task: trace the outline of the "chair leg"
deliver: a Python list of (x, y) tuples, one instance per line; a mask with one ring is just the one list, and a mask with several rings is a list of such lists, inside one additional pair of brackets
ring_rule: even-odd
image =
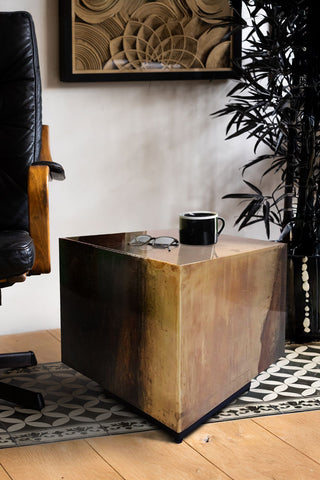
[[(4, 382), (0, 382), (0, 398), (5, 400), (22, 406), (26, 408), (41, 410), (45, 405), (43, 397), (41, 393), (30, 391)], [(37, 365), (37, 361), (34, 352), (30, 351), (25, 352), (9, 353), (0, 354), (0, 369), (16, 368), (20, 368)]]
[(30, 351), (26, 351), (28, 352), (24, 352), (4, 353), (0, 354), (0, 369), (7, 368), (20, 368), (37, 365), (37, 361), (34, 352)]
[(22, 406), (26, 408), (41, 410), (45, 405), (43, 397), (41, 393), (35, 392), (18, 387), (2, 382), (0, 382), (0, 398), (5, 400)]

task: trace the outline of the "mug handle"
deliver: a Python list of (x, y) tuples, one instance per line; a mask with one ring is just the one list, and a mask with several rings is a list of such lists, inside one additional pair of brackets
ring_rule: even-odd
[(222, 217), (218, 217), (218, 222), (219, 220), (223, 223), (222, 224), (219, 230), (218, 231), (218, 235), (220, 235), (220, 234), (223, 230), (225, 226), (225, 221)]

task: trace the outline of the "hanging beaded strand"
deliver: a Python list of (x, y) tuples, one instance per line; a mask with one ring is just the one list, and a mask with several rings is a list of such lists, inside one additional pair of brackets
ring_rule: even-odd
[(303, 257), (302, 262), (302, 288), (305, 293), (305, 299), (304, 318), (303, 322), (304, 332), (306, 333), (310, 333), (310, 320), (309, 293), (310, 287), (309, 280), (309, 276), (307, 267), (308, 257)]

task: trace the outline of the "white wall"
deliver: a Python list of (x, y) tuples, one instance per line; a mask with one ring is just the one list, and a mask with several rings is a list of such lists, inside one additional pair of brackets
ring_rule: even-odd
[[(221, 199), (222, 195), (243, 189), (239, 168), (252, 157), (252, 146), (243, 139), (224, 142), (227, 119), (214, 120), (208, 115), (223, 106), (232, 81), (127, 82), (70, 84), (60, 82), (58, 50), (58, 0), (0, 0), (0, 11), (26, 10), (32, 14), (35, 24), (39, 50), (43, 91), (43, 123), (50, 124), (52, 157), (63, 165), (68, 178), (63, 182), (50, 183), (52, 274), (29, 278), (26, 283), (2, 290), (3, 302), (1, 309), (0, 334), (59, 327), (59, 275), (58, 238), (80, 234), (108, 233), (153, 228), (165, 228), (177, 226), (179, 212), (190, 209), (208, 209), (218, 211), (227, 221), (226, 233), (238, 234), (233, 227), (236, 211), (236, 202)], [(246, 230), (242, 235), (264, 238), (263, 229), (260, 225), (256, 230)]]

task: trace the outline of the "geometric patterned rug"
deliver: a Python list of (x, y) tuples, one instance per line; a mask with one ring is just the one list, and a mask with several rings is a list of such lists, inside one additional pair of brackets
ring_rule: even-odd
[(285, 356), (280, 358), (276, 363), (271, 365), (268, 369), (257, 376), (251, 383), (249, 391), (222, 410), (208, 421), (213, 422), (272, 415), (291, 413), (301, 411), (308, 411), (320, 409), (320, 344), (319, 342), (307, 345), (287, 345), (285, 352)]
[[(45, 407), (40, 411), (21, 408), (0, 400), (0, 448), (4, 448), (111, 435), (115, 435), (159, 429), (158, 425), (124, 404), (117, 398), (106, 392), (95, 382), (61, 363), (47, 363), (33, 367), (2, 372), (2, 381), (41, 392), (45, 399)], [(307, 345), (288, 345), (284, 357), (253, 379), (249, 391), (234, 401), (207, 421), (216, 422), (320, 409), (320, 342)]]

